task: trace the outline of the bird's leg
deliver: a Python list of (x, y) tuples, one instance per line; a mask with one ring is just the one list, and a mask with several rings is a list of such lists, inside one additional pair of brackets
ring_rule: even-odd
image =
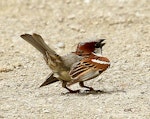
[(90, 89), (87, 91), (93, 91), (95, 90), (91, 87), (85, 86), (83, 81), (81, 81), (80, 83), (79, 81), (79, 85), (82, 87)]
[(70, 89), (66, 86), (67, 82), (65, 81), (62, 82), (62, 87), (67, 89), (69, 92), (70, 93), (79, 93), (81, 91), (79, 90), (72, 90)]
[(85, 86), (83, 81), (82, 81), (78, 83), (80, 84), (79, 85), (82, 87), (90, 89), (85, 91), (91, 91), (103, 93), (105, 92), (100, 90), (95, 90), (91, 87)]

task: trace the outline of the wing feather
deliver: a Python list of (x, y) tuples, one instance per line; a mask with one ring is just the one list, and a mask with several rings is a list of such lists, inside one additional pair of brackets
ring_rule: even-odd
[(74, 64), (71, 69), (69, 75), (70, 73), (71, 80), (72, 78), (71, 82), (68, 83), (68, 85), (71, 85), (78, 82), (83, 81), (89, 80), (96, 77), (104, 71), (110, 66), (110, 64), (109, 60), (105, 57), (100, 57), (93, 55), (93, 56), (91, 55), (90, 57), (82, 59), (81, 61)]
[(71, 85), (78, 82), (82, 81), (86, 81), (86, 80), (94, 78), (99, 75), (99, 71), (97, 70), (95, 65), (92, 64), (88, 61), (81, 61), (79, 62), (74, 64), (71, 69), (69, 75), (70, 73), (71, 79), (72, 77), (71, 83), (70, 81), (68, 85)]

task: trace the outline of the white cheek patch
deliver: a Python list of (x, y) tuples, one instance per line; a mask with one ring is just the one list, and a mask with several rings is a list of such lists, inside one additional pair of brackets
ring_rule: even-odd
[(102, 56), (102, 52), (100, 48), (95, 48), (95, 49), (93, 54), (97, 56)]
[(94, 59), (90, 60), (96, 63), (103, 64), (110, 64), (110, 62), (103, 61), (99, 60)]

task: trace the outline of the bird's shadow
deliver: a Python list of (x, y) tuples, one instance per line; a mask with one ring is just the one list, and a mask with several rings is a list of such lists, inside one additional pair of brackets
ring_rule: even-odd
[(87, 90), (83, 91), (81, 93), (81, 91), (77, 93), (72, 93), (68, 92), (64, 93), (61, 93), (61, 95), (77, 95), (81, 96), (92, 95), (90, 94), (95, 95), (108, 94), (116, 93), (120, 92), (124, 93), (127, 91), (122, 90), (108, 91), (95, 90), (93, 91), (85, 91)]

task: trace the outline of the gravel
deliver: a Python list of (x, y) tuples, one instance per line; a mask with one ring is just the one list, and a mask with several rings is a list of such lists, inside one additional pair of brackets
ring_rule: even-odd
[[(43, 0), (21, 1), (15, 0), (7, 2), (3, 0), (0, 4), (0, 33), (1, 31), (0, 38), (0, 118), (5, 119), (76, 119), (150, 119), (150, 48), (150, 30), (149, 23), (150, 19), (149, 12), (149, 0), (140, 0), (142, 1), (132, 0), (128, 1), (124, 0), (116, 0), (94, 1), (90, 0), (78, 1), (73, 1), (69, 0), (63, 1), (50, 0), (52, 1)], [(42, 88), (38, 88), (44, 81), (47, 76), (50, 72), (50, 70), (43, 59), (42, 55), (34, 48), (26, 42), (20, 38), (20, 35), (26, 33), (37, 33), (41, 35), (49, 46), (53, 48), (57, 52), (62, 55), (74, 51), (78, 42), (88, 41), (88, 39), (95, 38), (106, 38), (106, 44), (103, 50), (103, 55), (109, 58), (111, 62), (111, 67), (98, 78), (88, 81), (87, 85), (92, 86), (93, 88), (105, 91), (105, 93), (86, 93), (83, 88), (81, 94), (67, 94), (67, 91), (61, 87), (61, 83), (59, 82), (53, 84)], [(78, 83), (70, 87), (74, 89), (79, 88)]]

